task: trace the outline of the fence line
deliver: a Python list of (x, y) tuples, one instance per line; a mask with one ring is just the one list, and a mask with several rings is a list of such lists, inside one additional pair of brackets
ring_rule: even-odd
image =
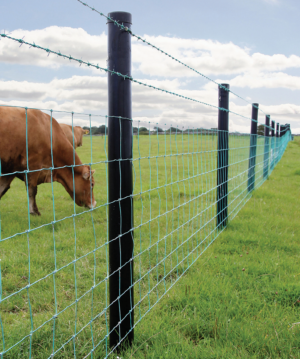
[[(151, 160), (159, 161), (165, 161), (169, 156), (169, 159), (175, 158), (178, 166), (178, 158), (183, 157), (188, 158), (192, 156), (197, 156), (198, 160), (202, 157), (202, 161), (204, 160), (205, 164), (210, 164), (209, 157), (213, 154), (214, 159), (218, 151), (216, 148), (216, 141), (210, 140), (206, 138), (206, 134), (199, 135), (199, 131), (190, 131), (193, 132), (187, 135), (183, 134), (170, 135), (164, 134), (164, 136), (157, 136), (158, 145), (162, 139), (165, 146), (169, 137), (177, 146), (177, 152), (174, 154), (158, 156), (151, 156), (150, 162)], [(210, 204), (201, 210), (197, 211), (197, 215), (193, 216), (188, 220), (178, 226), (177, 229), (174, 229), (169, 233), (161, 238), (155, 243), (149, 246), (134, 257), (136, 259), (145, 255), (149, 250), (151, 251), (155, 246), (159, 246), (161, 242), (164, 242), (167, 238), (177, 233), (175, 232), (186, 227), (198, 217), (202, 215), (208, 215), (208, 211), (212, 211), (217, 201), (213, 200)], [(178, 186), (184, 189), (184, 181), (191, 185), (190, 180), (194, 181), (198, 177), (203, 177), (203, 181), (206, 177), (206, 186), (208, 185), (207, 180), (213, 183), (213, 179), (211, 177), (216, 170), (217, 166), (210, 168), (208, 168), (204, 171), (194, 175), (188, 173), (187, 177), (179, 178), (168, 183), (171, 191), (175, 191), (173, 186)], [(192, 198), (189, 192), (190, 199), (185, 199), (185, 201), (177, 206), (173, 206), (171, 210), (165, 212), (163, 216), (167, 217), (177, 211), (187, 206), (191, 206), (193, 202), (201, 200), (201, 198), (206, 197), (212, 194), (212, 191), (215, 191), (216, 187), (215, 185), (212, 187), (208, 187), (201, 193)], [(235, 154), (239, 151), (242, 151), (245, 155), (245, 151), (249, 148), (246, 144), (249, 140), (249, 136), (229, 135), (229, 140), (233, 142), (231, 149), (231, 153)], [(191, 137), (197, 137), (198, 147), (199, 147), (200, 136), (201, 138), (201, 150), (198, 148), (198, 151), (184, 150), (181, 152), (178, 150), (179, 144), (182, 140), (186, 142), (186, 136), (189, 142)], [(181, 250), (183, 246), (191, 240), (191, 236), (190, 236), (182, 242), (176, 249), (174, 249), (166, 256), (155, 264), (150, 273), (156, 270), (162, 263), (166, 261), (175, 254), (178, 255), (178, 250)], [(186, 257), (188, 257), (193, 253), (195, 253), (201, 244), (206, 242), (209, 237), (214, 235), (214, 240), (217, 234), (214, 234), (214, 229), (210, 228), (208, 232), (197, 247), (193, 248)], [(92, 251), (81, 257), (76, 258), (75, 262), (71, 262), (62, 268), (56, 267), (56, 269), (47, 276), (57, 275), (58, 272), (64, 269), (68, 266), (74, 263), (80, 262), (83, 258), (95, 253)], [(195, 231), (195, 235), (199, 233), (203, 230), (212, 225), (217, 215), (215, 214), (210, 218)], [(136, 196), (156, 191), (160, 193), (165, 190), (165, 184), (160, 186), (156, 186), (146, 191), (140, 191), (134, 195)], [(233, 209), (234, 214), (244, 200), (248, 199), (247, 189), (243, 189), (240, 195), (240, 200)], [(142, 221), (139, 226), (133, 227), (137, 230), (151, 222), (159, 220), (162, 217), (159, 215), (146, 221)], [(160, 283), (165, 282), (167, 277), (172, 271), (171, 267), (151, 290), (150, 293), (156, 290)], [(140, 171), (140, 175), (142, 175), (143, 171), (141, 167), (141, 163), (149, 160), (149, 156), (144, 156), (140, 153), (138, 157), (133, 160), (139, 161)], [(238, 173), (228, 180), (230, 184), (238, 179), (238, 178), (246, 175), (248, 170), (247, 165), (244, 171)], [(230, 166), (234, 167), (238, 167), (242, 164), (248, 161), (248, 155), (244, 159), (231, 161)], [(107, 281), (107, 276), (103, 280), (98, 283), (95, 288), (91, 288), (80, 297), (76, 299), (80, 301), (82, 299), (98, 286)], [(230, 196), (241, 186), (245, 185), (247, 178), (247, 176), (240, 184), (229, 190), (228, 195)], [(282, 150), (277, 152), (279, 157), (283, 150), (286, 143), (286, 139), (281, 138), (281, 141), (285, 141), (277, 147)], [(258, 153), (260, 153), (260, 149), (264, 149), (264, 144), (261, 142), (264, 141), (264, 137), (259, 137)], [(151, 134), (147, 136), (143, 136), (139, 138), (138, 144), (145, 140), (150, 142)], [(141, 273), (139, 280), (135, 283), (138, 284), (150, 274), (148, 272), (143, 275)], [(56, 316), (60, 315), (69, 308), (73, 304), (69, 304), (62, 312), (57, 312)], [(183, 257), (178, 262), (178, 266), (183, 265), (186, 259)], [(23, 288), (28, 290), (39, 282), (35, 282), (28, 285), (30, 286)], [(257, 163), (257, 167), (259, 168), (264, 166), (264, 160)], [(258, 179), (260, 185), (264, 180), (262, 174)], [(106, 245), (104, 243), (102, 246), (95, 248), (97, 252)], [(41, 326), (31, 332), (34, 333), (42, 328)], [(44, 325), (54, 319), (50, 319), (42, 325)], [(143, 298), (148, 296), (151, 294), (144, 294)], [(263, 153), (257, 155), (263, 158)], [(232, 205), (233, 201), (230, 201), (228, 206)], [(47, 278), (41, 278), (41, 282)], [(4, 301), (9, 298), (4, 298), (1, 300)], [(142, 186), (143, 181), (140, 181), (140, 185)], [(34, 231), (34, 229), (30, 229), (29, 232)], [(24, 340), (29, 337), (27, 336), (22, 339)], [(106, 308), (101, 311), (99, 315), (106, 309)], [(141, 201), (145, 204), (145, 199)], [(181, 176), (180, 175), (177, 171), (177, 176)], [(184, 272), (188, 269), (185, 267)], [(174, 140), (171, 136), (175, 136)], [(141, 304), (137, 302), (137, 306)], [(140, 307), (139, 311), (143, 311)], [(76, 214), (77, 217), (80, 214)], [(209, 246), (212, 243), (208, 243)], [(104, 204), (107, 206), (108, 203)], [(241, 145), (241, 140), (243, 141)], [(174, 192), (172, 196), (174, 197)]]
[[(85, 358), (107, 357), (125, 343), (132, 343), (134, 328), (184, 274), (226, 228), (226, 222), (233, 219), (251, 197), (252, 191), (264, 183), (282, 156), (291, 137), (290, 125), (277, 125), (275, 138), (275, 123), (269, 124), (270, 116), (266, 115), (264, 136), (257, 135), (257, 120), (258, 104), (252, 104), (251, 134), (229, 133), (228, 120), (230, 114), (240, 115), (229, 110), (229, 84), (219, 84), (220, 102), (218, 106), (208, 105), (219, 110), (219, 126), (217, 130), (189, 129), (172, 133), (172, 126), (161, 135), (157, 124), (155, 135), (150, 133), (151, 123), (147, 135), (143, 135), (139, 120), (136, 139), (133, 127), (135, 120), (131, 113), (131, 81), (145, 86), (207, 105), (208, 104), (136, 81), (130, 76), (130, 72), (112, 65), (116, 58), (111, 56), (108, 69), (0, 33), (0, 36), (103, 70), (109, 74), (110, 107), (105, 119), (104, 142), (92, 134), (92, 115), (88, 113), (90, 135), (83, 138), (90, 141), (90, 148), (84, 147), (75, 151), (75, 126), (77, 113), (70, 112), (72, 139), (70, 144), (53, 115), (62, 113), (51, 109), (49, 116), (35, 109), (0, 106), (0, 118), (6, 121), (7, 126), (3, 126), (0, 147), (0, 185), (15, 177), (24, 180), (27, 194), (21, 189), (20, 183), (13, 182), (13, 189), (2, 199), (0, 241), (3, 258), (0, 269), (1, 358), (14, 358), (21, 351), (30, 358), (34, 357), (64, 355)], [(13, 140), (9, 131), (11, 125), (5, 111), (15, 115), (14, 134), (21, 145), (20, 154), (25, 160), (21, 169), (8, 166), (7, 153)], [(39, 210), (34, 207), (37, 185), (46, 182), (52, 186), (45, 186), (39, 198), (43, 216), (36, 218), (29, 216)], [(41, 164), (36, 166), (34, 160), (43, 146), (47, 147)], [(45, 179), (32, 188), (32, 179), (38, 175)], [(130, 25), (122, 30), (127, 38), (131, 35)], [(28, 205), (26, 220), (20, 210)], [(107, 17), (113, 27), (116, 21), (111, 14)], [(120, 81), (128, 87), (120, 93)], [(89, 206), (88, 210), (77, 209), (84, 203)], [(40, 137), (44, 140), (42, 147), (36, 147)], [(112, 53), (117, 49), (109, 38)], [(119, 96), (112, 96), (117, 88)], [(271, 141), (268, 134), (271, 128), (272, 134)], [(115, 31), (108, 36), (118, 36)], [(93, 203), (94, 194), (98, 204)], [(64, 185), (56, 186), (55, 181)], [(112, 13), (117, 16), (125, 13)], [(91, 166), (97, 171), (94, 175)]]

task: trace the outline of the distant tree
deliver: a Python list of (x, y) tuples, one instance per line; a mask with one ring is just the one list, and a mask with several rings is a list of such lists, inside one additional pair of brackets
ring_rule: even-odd
[(264, 136), (264, 132), (265, 126), (261, 124), (261, 125), (258, 126), (257, 130), (257, 134), (261, 136)]
[(92, 135), (94, 135), (95, 133), (98, 129), (98, 127), (94, 126), (91, 127)]
[(148, 132), (148, 129), (145, 127), (140, 127), (139, 130), (139, 132)]
[(108, 130), (107, 132), (108, 129), (107, 126), (103, 125), (102, 125), (98, 127), (94, 126), (92, 128), (92, 134), (94, 135), (105, 134), (105, 129), (107, 134)]
[(138, 133), (138, 127), (133, 127), (133, 133)]
[(95, 128), (97, 129), (92, 130), (92, 134), (95, 135), (101, 134), (100, 133), (99, 128)]
[(183, 131), (178, 128), (174, 127), (170, 127), (167, 131), (168, 132), (178, 132), (176, 133), (181, 132)]
[(155, 126), (154, 129), (154, 131), (162, 133), (160, 132), (164, 132), (162, 128)]
[(100, 127), (99, 125), (98, 132), (98, 133), (103, 134), (107, 133), (108, 131), (108, 130), (107, 126), (103, 125), (101, 125)]

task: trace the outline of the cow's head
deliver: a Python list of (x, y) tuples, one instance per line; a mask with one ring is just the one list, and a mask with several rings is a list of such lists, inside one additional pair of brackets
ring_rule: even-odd
[(93, 193), (93, 189), (95, 182), (93, 176), (93, 172), (94, 174), (95, 170), (91, 170), (90, 166), (82, 166), (82, 171), (81, 175), (77, 173), (75, 180), (75, 203), (80, 206), (84, 206), (90, 208), (90, 209), (95, 208), (96, 204)]

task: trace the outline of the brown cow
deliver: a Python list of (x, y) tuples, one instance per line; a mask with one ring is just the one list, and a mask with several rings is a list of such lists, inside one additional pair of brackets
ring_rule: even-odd
[(67, 138), (73, 147), (73, 131), (74, 133), (74, 147), (75, 149), (78, 147), (82, 146), (83, 133), (84, 134), (89, 134), (89, 130), (84, 130), (82, 127), (78, 126), (73, 126), (73, 130), (71, 125), (60, 123), (60, 125), (64, 132)]
[[(20, 108), (0, 107), (0, 151), (1, 165), (0, 188), (0, 198), (7, 192), (13, 179), (17, 177), (28, 184), (29, 201), (30, 213), (34, 215), (40, 215), (36, 202), (37, 185), (44, 183), (51, 183), (51, 170), (40, 170), (43, 168), (52, 168), (51, 147), (50, 116), (38, 110), (27, 110), (28, 158), (28, 167), (29, 171), (26, 176), (27, 165), (26, 146), (26, 119), (25, 110)], [(57, 121), (53, 117), (52, 124), (53, 169), (52, 173), (53, 180), (61, 183), (72, 198), (75, 192), (75, 203), (80, 206), (84, 205), (90, 208), (95, 207), (96, 203), (91, 189), (94, 185), (93, 172), (89, 166), (83, 165), (78, 156), (69, 142)], [(73, 170), (70, 166), (74, 164), (74, 157), (75, 155), (74, 178), (75, 190), (73, 188)]]

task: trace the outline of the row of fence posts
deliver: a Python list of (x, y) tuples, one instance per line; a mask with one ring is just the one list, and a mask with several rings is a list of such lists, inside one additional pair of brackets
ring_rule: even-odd
[[(221, 229), (227, 225), (228, 211), (228, 166), (229, 138), (229, 84), (221, 84), (219, 87), (219, 99), (218, 122), (218, 163), (217, 186), (217, 228)], [(248, 174), (248, 192), (253, 191), (255, 182), (255, 170), (256, 162), (257, 140), (258, 118), (259, 103), (252, 103), (252, 111), (250, 135), (250, 148)], [(277, 123), (276, 130), (276, 143), (275, 140), (275, 121), (272, 121), (271, 126), (271, 149), (270, 170), (272, 170), (277, 162), (278, 155), (277, 151), (279, 143), (279, 138), (284, 136), (289, 131), (290, 133), (290, 124), (280, 125), (280, 132), (279, 129), (279, 123)], [(270, 119), (270, 115), (266, 115), (265, 119), (264, 134), (264, 151), (263, 174), (263, 178), (267, 180), (269, 173), (269, 155)]]
[[(133, 188), (132, 165), (132, 120), (131, 81), (115, 74), (108, 74), (108, 143), (109, 219), (109, 334), (110, 346), (113, 351), (121, 342), (131, 345), (134, 337), (134, 300), (133, 281), (134, 255)], [(217, 205), (217, 228), (223, 228), (227, 225), (228, 211), (228, 190), (229, 114), (229, 84), (222, 84), (219, 88), (218, 133)], [(125, 12), (111, 12), (108, 16), (128, 28), (121, 29), (108, 19), (108, 69), (120, 74), (131, 76), (131, 38), (130, 31), (132, 23), (132, 14)], [(254, 190), (257, 138), (257, 122), (259, 105), (255, 103), (252, 107), (248, 180), (248, 192)], [(269, 132), (270, 116), (267, 114), (265, 124), (265, 143), (263, 176), (267, 179), (269, 164)], [(289, 125), (281, 125), (279, 133), (279, 125), (277, 122), (276, 131), (276, 139), (283, 136), (290, 129)], [(272, 120), (272, 145), (277, 148), (279, 141), (274, 146), (275, 122)], [(273, 166), (278, 156), (272, 159)]]

